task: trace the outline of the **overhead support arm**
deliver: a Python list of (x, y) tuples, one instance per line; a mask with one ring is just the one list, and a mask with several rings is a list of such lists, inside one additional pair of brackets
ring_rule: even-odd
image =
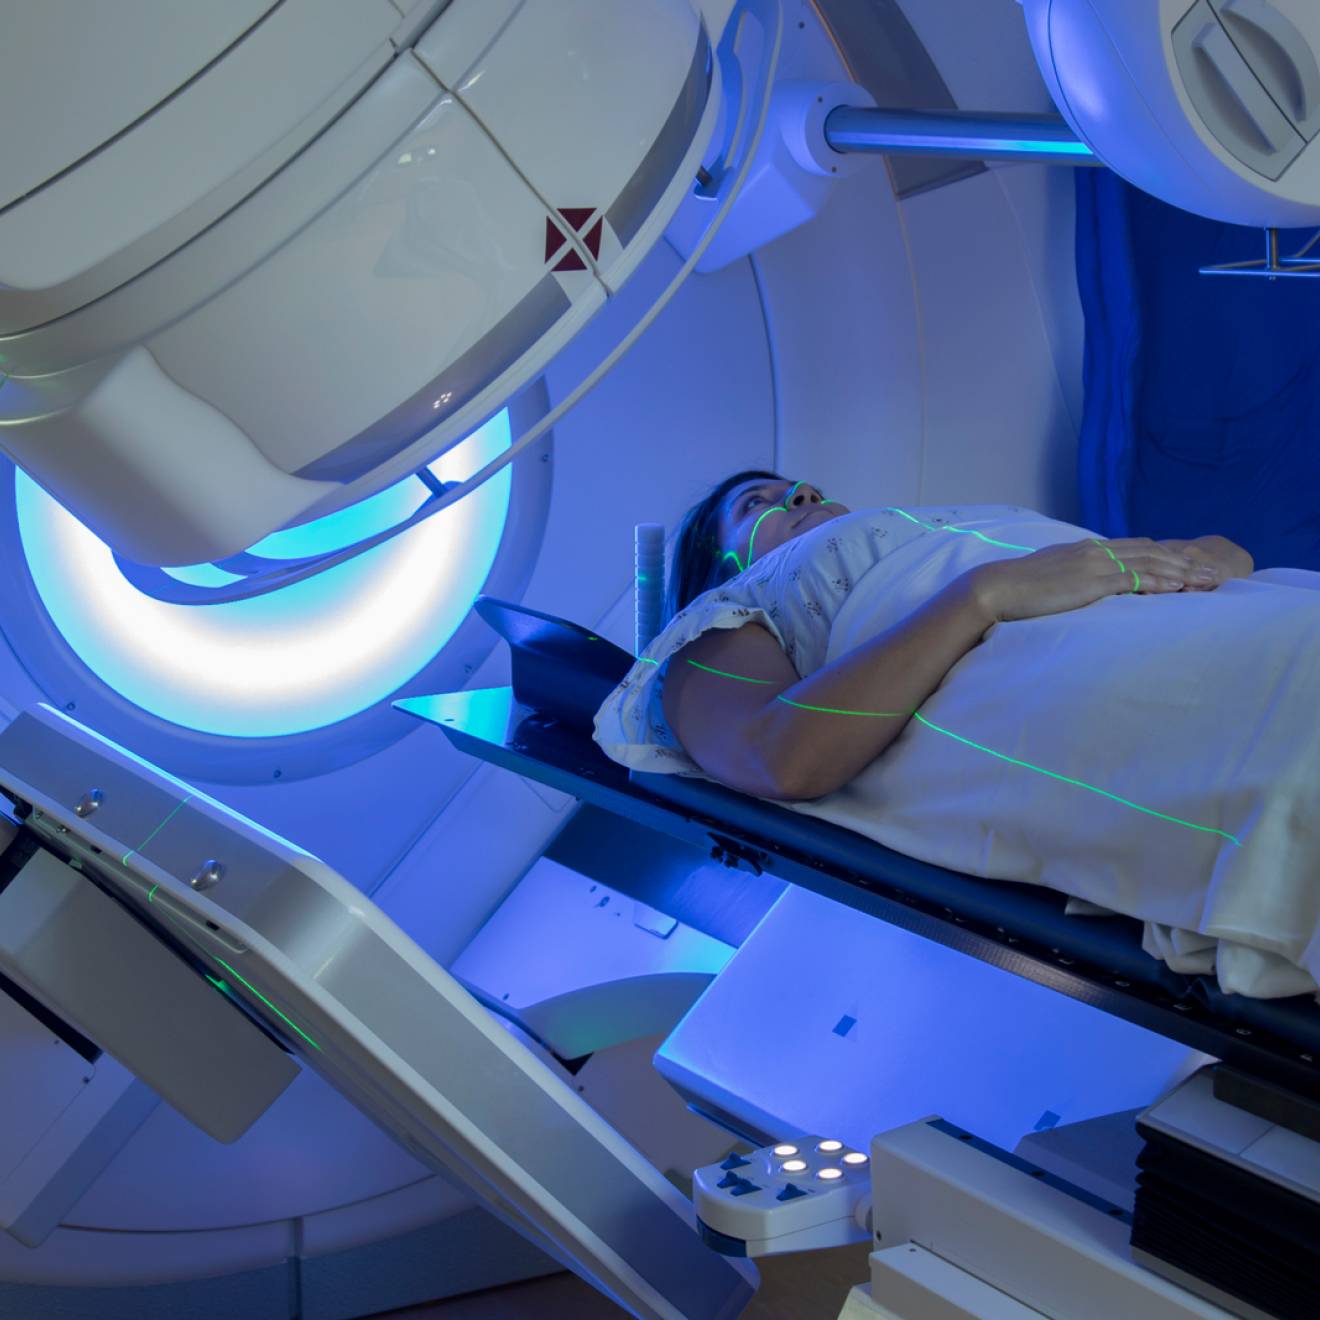
[(825, 119), (825, 137), (832, 150), (845, 154), (857, 152), (1008, 160), (1075, 165), (1098, 165), (1102, 164), (1063, 120), (1058, 117), (993, 113), (969, 113), (957, 110), (914, 110), (837, 106)]

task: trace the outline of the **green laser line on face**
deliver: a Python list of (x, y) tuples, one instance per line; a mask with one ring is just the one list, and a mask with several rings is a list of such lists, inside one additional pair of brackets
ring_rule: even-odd
[[(772, 507), (766, 510), (758, 517), (749, 540), (747, 566), (742, 564), (736, 550), (725, 551), (721, 562), (732, 558), (739, 573), (750, 567), (753, 560), (753, 549), (756, 533), (764, 519), (772, 513), (779, 512), (790, 512), (789, 505), (797, 488), (804, 483), (799, 481), (791, 488), (782, 505)], [(822, 498), (820, 507), (837, 502)]]

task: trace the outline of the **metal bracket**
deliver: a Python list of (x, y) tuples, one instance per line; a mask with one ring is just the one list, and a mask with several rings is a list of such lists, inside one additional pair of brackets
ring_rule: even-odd
[(1294, 256), (1280, 258), (1278, 230), (1273, 228), (1264, 229), (1266, 246), (1264, 258), (1199, 268), (1199, 273), (1206, 275), (1226, 275), (1251, 276), (1273, 280), (1280, 277), (1303, 278), (1320, 278), (1320, 259), (1308, 259), (1308, 255), (1320, 240), (1320, 229)]

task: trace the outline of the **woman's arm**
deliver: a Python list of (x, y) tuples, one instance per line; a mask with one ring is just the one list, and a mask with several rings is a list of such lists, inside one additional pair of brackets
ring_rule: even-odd
[(671, 659), (664, 699), (666, 718), (689, 755), (712, 776), (745, 792), (788, 800), (819, 798), (847, 783), (895, 740), (914, 712), (997, 619), (978, 589), (976, 568), (953, 581), (906, 619), (800, 681), (772, 635), (758, 625), (703, 634)]

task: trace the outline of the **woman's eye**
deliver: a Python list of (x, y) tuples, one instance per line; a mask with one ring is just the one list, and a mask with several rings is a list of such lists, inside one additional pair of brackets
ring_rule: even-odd
[(745, 510), (750, 508), (753, 501), (761, 500), (762, 497), (755, 495), (749, 497), (744, 506)]

